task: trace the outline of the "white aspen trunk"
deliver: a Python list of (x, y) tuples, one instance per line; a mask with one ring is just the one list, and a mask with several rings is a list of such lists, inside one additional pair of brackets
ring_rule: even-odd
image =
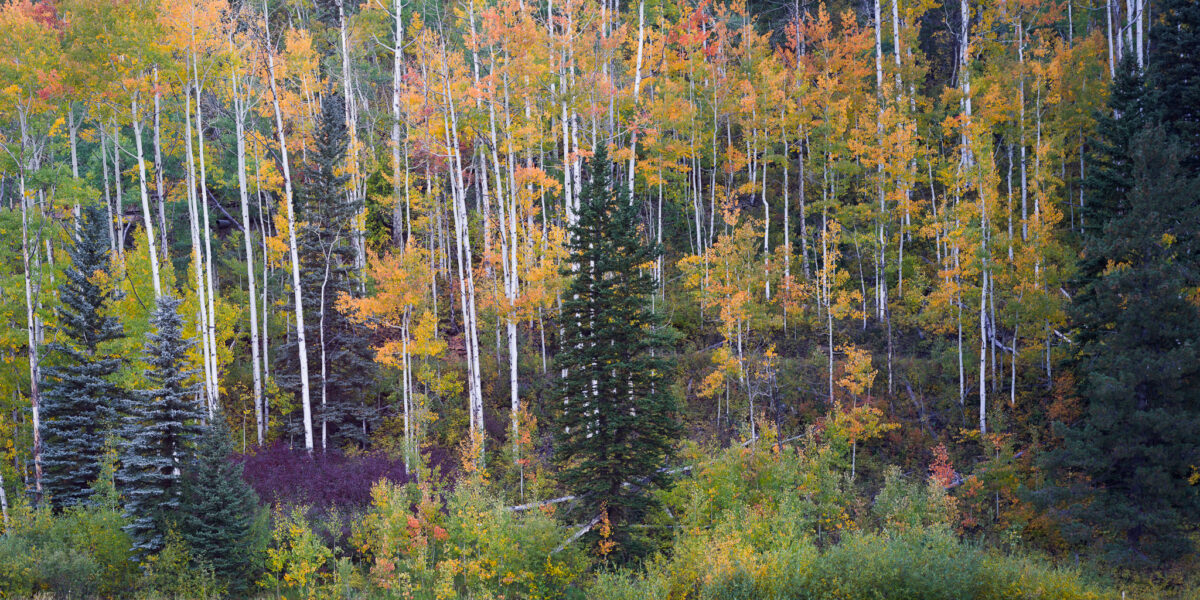
[[(394, 27), (392, 107), (393, 115), (392, 132), (393, 185), (395, 204), (393, 211), (393, 244), (400, 248), (404, 247), (403, 237), (404, 229), (401, 224), (405, 222), (400, 186), (400, 179), (402, 174), (401, 153), (401, 122), (403, 117), (401, 107), (401, 97), (404, 33), (403, 16), (403, 1), (397, 0), (394, 2), (395, 20)], [(405, 192), (407, 195), (407, 170), (404, 170), (405, 184)], [(406, 471), (408, 457), (406, 453)]]
[[(2, 523), (6, 531), (9, 525), (9, 517), (7, 496), (4, 489), (4, 482), (2, 473), (0, 473), (0, 514), (2, 514)], [(36, 499), (40, 503), (40, 497)], [(40, 495), (40, 489), (39, 491), (39, 497)]]
[[(79, 178), (77, 143), (78, 130), (73, 103), (68, 102), (67, 106), (68, 120), (69, 141), (71, 160), (72, 175), (73, 179), (78, 180)], [(74, 202), (73, 213), (77, 223), (81, 215), (81, 205), (78, 199)]]
[(1106, 32), (1106, 37), (1108, 56), (1108, 61), (1110, 73), (1110, 78), (1115, 78), (1115, 57), (1114, 46), (1112, 2), (1114, 0), (1104, 0), (1105, 4)]
[(959, 404), (965, 403), (965, 369), (964, 364), (963, 341), (962, 308), (963, 301), (961, 287), (960, 265), (957, 241), (956, 241), (952, 252), (953, 256), (956, 285), (957, 314), (956, 318), (957, 332), (957, 351), (959, 382)]
[(483, 421), (478, 346), (478, 341), (472, 256), (464, 185), (462, 179), (463, 165), (458, 143), (457, 120), (454, 99), (450, 92), (448, 81), (443, 81), (449, 112), (445, 135), (451, 162), (451, 182), (459, 277), (468, 365), (469, 411), (472, 434), (479, 436), (480, 443), (478, 459), (482, 460)]
[[(638, 14), (638, 41), (634, 81), (634, 117), (636, 121), (638, 102), (639, 104), (643, 59), (644, 35), (644, 16), (645, 0), (640, 0)], [(634, 129), (631, 139), (631, 154), (628, 166), (628, 184), (629, 202), (633, 202), (635, 179), (635, 168), (637, 149), (638, 131)]]
[(807, 281), (810, 277), (808, 239), (807, 230), (806, 191), (806, 175), (804, 158), (805, 150), (808, 145), (808, 137), (802, 131), (798, 131), (798, 157), (799, 197), (798, 195), (800, 218), (801, 264), (803, 275)]
[(34, 299), (36, 294), (30, 263), (31, 250), (29, 240), (28, 203), (24, 170), (18, 175), (19, 201), (21, 205), (22, 227), (22, 253), (27, 325), (27, 338), (29, 357), (30, 393), (35, 483), (35, 500), (40, 503), (42, 496), (42, 442), (40, 428), (40, 365), (38, 345), (38, 317), (36, 313)]
[(1136, 54), (1139, 71), (1144, 71), (1145, 65), (1144, 13), (1145, 0), (1133, 0), (1135, 9), (1131, 17), (1136, 19), (1136, 43), (1137, 45)]
[(153, 71), (155, 89), (154, 100), (154, 128), (155, 178), (157, 197), (157, 204), (159, 223), (159, 231), (162, 236), (162, 243), (160, 249), (163, 260), (168, 260), (169, 255), (168, 246), (169, 231), (167, 227), (165, 211), (165, 189), (163, 172), (164, 164), (162, 156), (161, 129), (161, 92), (158, 85), (159, 81), (158, 68), (156, 64)]
[[(313, 447), (313, 436), (308, 361), (305, 334), (303, 306), (298, 254), (296, 224), (294, 205), (294, 197), (287, 151), (286, 139), (276, 82), (272, 48), (268, 47), (264, 49), (267, 57), (268, 73), (272, 94), (275, 122), (279, 140), (282, 169), (285, 187), (285, 199), (289, 231), (289, 251), (295, 307), (295, 318), (300, 370), (301, 390), (305, 440), (305, 448), (311, 454)], [(269, 20), (264, 0), (264, 19), (267, 24), (266, 36), (269, 41)]]
[(98, 126), (99, 140), (99, 148), (101, 156), (104, 187), (104, 196), (107, 221), (106, 230), (109, 240), (111, 256), (117, 256), (116, 235), (114, 228), (114, 218), (112, 200), (110, 193), (109, 173), (106, 147), (107, 143), (104, 125)]
[[(884, 169), (883, 160), (880, 160), (876, 167), (877, 191), (879, 202), (879, 218), (877, 224), (877, 233), (878, 255), (876, 259), (876, 303), (876, 317), (882, 320), (887, 301), (885, 273), (886, 263), (886, 240), (885, 236), (886, 202), (884, 186)], [(878, 142), (882, 147), (884, 140), (884, 127), (883, 123), (884, 109), (882, 58), (882, 37), (881, 0), (874, 0), (875, 40), (876, 91), (878, 116), (876, 128)]]
[(263, 405), (263, 390), (260, 363), (259, 330), (257, 308), (256, 277), (254, 265), (253, 245), (251, 234), (246, 171), (245, 122), (247, 108), (238, 91), (238, 75), (235, 70), (231, 75), (234, 107), (239, 193), (243, 226), (248, 288), (249, 313), (250, 317), (251, 354), (256, 432), (256, 440), (259, 445), (263, 445), (265, 431)]
[[(498, 196), (498, 211), (501, 221), (502, 262), (505, 266), (505, 290), (508, 302), (508, 313), (506, 317), (506, 329), (509, 359), (510, 399), (513, 461), (520, 461), (520, 418), (518, 335), (515, 307), (519, 294), (518, 228), (517, 208), (518, 200), (518, 186), (513, 168), (515, 159), (512, 152), (512, 144), (507, 144), (507, 163), (508, 186), (507, 207), (503, 196)], [(503, 77), (505, 130), (513, 131), (509, 98), (509, 89), (507, 73)], [(522, 464), (519, 468), (520, 478), (520, 494), (524, 493), (524, 469)], [(497, 173), (496, 177), (499, 184), (501, 174)], [(493, 124), (493, 138), (495, 133)]]
[[(362, 185), (359, 164), (359, 146), (357, 134), (357, 105), (351, 83), (352, 71), (348, 41), (344, 0), (337, 0), (339, 23), (339, 31), (342, 60), (342, 73), (343, 93), (346, 123), (349, 134), (350, 162), (350, 200), (354, 205), (358, 206)], [(365, 234), (362, 226), (365, 221), (366, 206), (364, 202), (352, 225), (351, 241), (355, 251), (355, 270), (361, 273), (366, 267)], [(365, 278), (359, 278), (360, 285), (365, 285)], [(364, 286), (361, 291), (366, 291)]]
[(117, 236), (117, 249), (119, 257), (124, 265), (125, 233), (125, 223), (123, 201), (123, 192), (122, 173), (120, 156), (121, 152), (120, 143), (120, 129), (114, 119), (113, 126), (113, 148), (116, 204), (115, 202)]
[(207, 335), (209, 318), (208, 307), (206, 300), (207, 289), (205, 285), (203, 251), (200, 234), (199, 215), (197, 204), (195, 165), (192, 138), (191, 93), (189, 89), (185, 94), (185, 128), (189, 222), (195, 269), (195, 282), (197, 298), (197, 335), (200, 339), (200, 344), (205, 378), (204, 394), (205, 404), (210, 420), (213, 415), (213, 406), (208, 400), (212, 383), (216, 378), (211, 357), (213, 350)]
[(822, 251), (821, 280), (821, 291), (825, 307), (827, 330), (828, 366), (827, 378), (830, 405), (834, 400), (834, 385), (833, 381), (834, 363), (833, 330), (831, 307), (831, 289), (829, 277), (832, 273), (833, 267), (830, 263), (829, 233), (828, 226), (828, 198), (829, 180), (828, 165), (829, 157), (826, 153), (824, 168), (824, 181), (822, 187), (822, 194), (823, 198), (822, 209), (821, 241)]
[[(262, 378), (264, 382), (269, 381), (270, 375), (269, 362), (269, 312), (268, 286), (269, 266), (267, 246), (268, 228), (268, 220), (262, 199), (260, 168), (260, 159), (256, 142), (255, 149), (255, 194), (259, 215), (260, 235), (262, 254), (262, 295), (261, 334), (262, 344), (260, 356), (261, 360)], [(262, 417), (264, 437), (269, 436), (270, 409), (268, 398), (264, 395), (262, 402)]]
[(201, 103), (201, 89), (198, 70), (198, 62), (193, 54), (194, 82), (197, 97), (195, 116), (199, 171), (199, 205), (203, 228), (204, 252), (204, 264), (208, 318), (206, 334), (209, 342), (212, 377), (209, 383), (208, 400), (215, 412), (219, 401), (219, 365), (217, 357), (215, 295), (214, 275), (211, 242), (211, 222), (209, 212), (209, 200), (207, 187), (206, 164)]
[(1021, 192), (1021, 225), (1022, 241), (1026, 241), (1028, 237), (1028, 214), (1027, 210), (1028, 190), (1027, 164), (1025, 134), (1025, 87), (1023, 41), (1023, 17), (1018, 13), (1017, 32), (1018, 57), (1020, 66), (1018, 92), (1019, 118), (1018, 122), (1019, 132), (1019, 149)]
[(771, 250), (770, 247), (770, 207), (767, 195), (767, 163), (765, 155), (762, 164), (762, 180), (761, 197), (764, 208), (764, 263), (765, 297), (768, 302), (771, 298), (770, 267)]
[(781, 140), (784, 148), (783, 157), (783, 197), (784, 205), (783, 210), (784, 252), (784, 280), (785, 290), (790, 292), (791, 286), (790, 276), (791, 251), (790, 232), (789, 166), (790, 162), (789, 157), (790, 153), (785, 119), (781, 108), (780, 128)]
[(141, 128), (141, 120), (138, 112), (137, 93), (135, 93), (131, 102), (131, 112), (137, 156), (139, 175), (139, 186), (142, 208), (144, 225), (146, 232), (152, 279), (156, 299), (162, 296), (161, 282), (159, 270), (159, 258), (156, 248), (153, 219), (149, 204)]
[(901, 69), (902, 71), (900, 48), (900, 22), (898, 14), (898, 7), (900, 0), (892, 0), (892, 14), (893, 36), (894, 47), (893, 49), (896, 72), (895, 74), (896, 92), (898, 99), (902, 91), (902, 80)]
[(413, 444), (412, 419), (411, 413), (412, 407), (410, 385), (410, 367), (408, 346), (410, 307), (405, 306), (401, 330), (402, 344), (402, 394), (404, 418), (405, 452), (404, 457), (406, 474), (411, 472), (411, 459)]
[(327, 451), (328, 443), (327, 397), (328, 387), (328, 364), (325, 335), (326, 309), (327, 305), (326, 292), (330, 274), (331, 253), (336, 240), (331, 244), (329, 253), (325, 254), (325, 265), (323, 278), (320, 290), (319, 317), (319, 330), (321, 417), (321, 448), (323, 453)]
[[(980, 332), (979, 379), (979, 424), (981, 436), (987, 433), (986, 406), (987, 408), (986, 368), (988, 332), (987, 319), (987, 310), (988, 274), (985, 257), (985, 264), (981, 273), (979, 318)], [(986, 241), (984, 250), (986, 254)]]

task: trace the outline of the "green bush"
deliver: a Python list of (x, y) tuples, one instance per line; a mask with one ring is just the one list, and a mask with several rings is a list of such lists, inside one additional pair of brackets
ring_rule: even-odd
[(35, 509), (19, 504), (11, 511), (10, 524), (0, 542), (0, 598), (14, 598), (29, 597), (41, 592), (49, 592), (56, 598), (113, 597), (128, 593), (137, 577), (136, 563), (132, 562), (130, 553), (131, 541), (122, 529), (126, 521), (113, 505), (73, 507), (59, 516), (53, 516), (48, 508)]
[(837, 453), (824, 444), (809, 442), (793, 450), (761, 445), (755, 450), (732, 447), (707, 460), (697, 452), (693, 459), (701, 466), (663, 497), (675, 517), (675, 538), (670, 552), (648, 560), (643, 571), (625, 570), (598, 574), (589, 590), (589, 597), (599, 600), (667, 597), (674, 600), (1034, 600), (1094, 600), (1113, 596), (1075, 570), (1056, 568), (1034, 557), (998, 553), (960, 539), (950, 526), (955, 514), (954, 503), (939, 486), (904, 479), (898, 470), (888, 469), (883, 487), (867, 509), (839, 472)]

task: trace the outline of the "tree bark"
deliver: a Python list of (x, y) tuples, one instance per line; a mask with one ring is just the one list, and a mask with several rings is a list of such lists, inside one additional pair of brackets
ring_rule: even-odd
[[(267, 58), (268, 74), (272, 95), (275, 122), (280, 148), (281, 164), (285, 188), (285, 199), (289, 232), (289, 251), (295, 308), (295, 319), (300, 371), (301, 399), (305, 440), (305, 448), (310, 454), (313, 450), (313, 434), (307, 349), (306, 345), (302, 294), (297, 245), (297, 229), (294, 207), (294, 196), (287, 150), (286, 139), (276, 81), (273, 57), (273, 48), (267, 46), (265, 53)], [(266, 36), (269, 41), (269, 14), (264, 0), (264, 20), (266, 24)]]

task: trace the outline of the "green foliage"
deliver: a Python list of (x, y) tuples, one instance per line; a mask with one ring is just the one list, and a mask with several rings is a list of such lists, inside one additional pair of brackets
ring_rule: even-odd
[(478, 481), (461, 482), (449, 495), (445, 508), (423, 486), (399, 486), (383, 480), (374, 487), (371, 511), (356, 525), (354, 537), (356, 548), (365, 555), (370, 588), (382, 598), (432, 598), (507, 597), (537, 599), (566, 598), (578, 593), (578, 587), (590, 564), (585, 550), (579, 543), (554, 551), (571, 532), (546, 511), (515, 512), (505, 509), (498, 496)]
[(558, 407), (554, 460), (560, 465), (559, 481), (580, 498), (580, 518), (586, 523), (605, 514), (613, 526), (612, 539), (617, 557), (637, 556), (646, 550), (628, 525), (641, 521), (656, 503), (648, 491), (669, 482), (663, 469), (680, 430), (669, 377), (673, 366), (664, 356), (667, 337), (660, 316), (651, 312), (650, 299), (656, 287), (649, 273), (639, 268), (653, 261), (659, 251), (641, 240), (637, 228), (637, 209), (622, 191), (615, 191), (610, 179), (611, 163), (602, 144), (588, 164), (591, 179), (581, 193), (578, 220), (571, 230), (571, 267), (563, 273), (574, 278), (564, 296), (561, 320), (565, 336), (555, 364), (566, 372), (557, 391)]
[(147, 559), (140, 583), (139, 596), (148, 599), (206, 600), (223, 596), (225, 590), (220, 586), (212, 569), (209, 565), (194, 560), (187, 544), (174, 529), (167, 531), (162, 549)]
[(893, 466), (886, 469), (884, 477), (884, 486), (875, 497), (870, 511), (879, 519), (881, 528), (890, 531), (909, 531), (932, 527), (936, 525), (952, 525), (954, 520), (954, 500), (947, 495), (946, 489), (935, 480), (912, 481), (904, 477), (899, 468)]
[(266, 570), (259, 582), (262, 588), (290, 599), (320, 597), (326, 589), (331, 579), (328, 568), (333, 561), (334, 553), (313, 529), (312, 525), (301, 509), (296, 508), (288, 512), (276, 512), (271, 544), (267, 551)]
[[(959, 539), (945, 522), (954, 515), (942, 489), (905, 482), (897, 471), (890, 471), (884, 488), (875, 498), (873, 512), (881, 519), (882, 531), (862, 528), (849, 518), (852, 506), (843, 506), (837, 534), (820, 544), (814, 530), (824, 511), (819, 508), (811, 484), (822, 480), (822, 453), (809, 446), (801, 452), (734, 449), (719, 454), (695, 474), (694, 480), (681, 482), (669, 495), (678, 499), (668, 504), (679, 519), (671, 554), (661, 554), (648, 561), (644, 572), (633, 569), (599, 574), (588, 594), (597, 599), (669, 598), (727, 600), (822, 600), (830, 598), (903, 600), (958, 599), (1095, 599), (1113, 597), (1073, 570), (1055, 569), (1032, 557), (998, 554)], [(697, 495), (726, 500), (697, 501)]]
[(10, 509), (10, 523), (0, 541), (0, 598), (29, 598), (44, 590), (61, 599), (121, 595), (132, 589), (137, 575), (137, 567), (131, 556), (131, 540), (123, 530), (127, 522), (115, 506), (81, 505), (68, 508), (56, 515), (47, 507), (34, 508), (22, 503)]
[(566, 597), (589, 567), (586, 551), (582, 545), (573, 545), (555, 551), (571, 533), (571, 529), (560, 525), (551, 515), (535, 510), (518, 513), (506, 509), (499, 498), (474, 481), (458, 485), (447, 503), (445, 561), (439, 565), (439, 574), (447, 574), (452, 577), (460, 597), (470, 597), (482, 590), (487, 590), (496, 597), (506, 597), (548, 600)]

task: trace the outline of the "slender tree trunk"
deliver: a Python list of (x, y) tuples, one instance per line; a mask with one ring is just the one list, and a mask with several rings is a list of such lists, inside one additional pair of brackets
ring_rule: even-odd
[(131, 111), (139, 173), (139, 185), (143, 216), (143, 220), (146, 233), (152, 280), (156, 299), (162, 296), (162, 290), (159, 269), (159, 256), (156, 249), (154, 229), (154, 221), (149, 204), (146, 173), (141, 130), (141, 121), (138, 111), (137, 95), (135, 92), (131, 105)]
[(319, 316), (319, 331), (321, 414), (321, 448), (323, 453), (327, 451), (328, 443), (328, 407), (327, 403), (328, 385), (328, 361), (326, 349), (325, 325), (327, 304), (326, 291), (330, 275), (331, 257), (333, 247), (337, 242), (336, 238), (334, 242), (330, 247), (330, 251), (324, 255), (324, 273), (320, 291)]
[[(404, 39), (403, 4), (402, 0), (395, 0), (394, 5), (395, 17), (394, 30), (392, 96), (393, 121), (391, 134), (392, 138), (393, 184), (395, 205), (393, 209), (393, 244), (400, 248), (404, 248), (404, 228), (402, 224), (406, 223), (404, 207), (401, 196), (400, 182), (403, 166), (401, 162), (401, 124), (403, 116), (401, 106), (401, 95)], [(405, 179), (405, 195), (408, 187), (406, 168), (403, 172)]]
[(195, 113), (199, 171), (199, 204), (203, 226), (204, 244), (204, 264), (208, 311), (207, 335), (209, 340), (211, 367), (213, 377), (210, 381), (209, 402), (215, 411), (219, 401), (219, 366), (217, 355), (215, 299), (216, 295), (211, 240), (211, 221), (209, 213), (209, 196), (207, 186), (207, 169), (202, 112), (202, 91), (198, 68), (198, 58), (193, 53), (193, 84), (196, 91), (196, 109)]
[[(302, 293), (297, 244), (297, 226), (294, 208), (294, 196), (287, 150), (286, 139), (276, 81), (272, 48), (268, 47), (264, 49), (267, 59), (268, 73), (272, 94), (275, 122), (279, 141), (289, 233), (289, 251), (295, 307), (295, 319), (300, 370), (301, 400), (303, 415), (306, 450), (311, 453), (313, 449), (313, 436), (307, 349), (306, 345)], [(269, 40), (269, 20), (266, 4), (264, 0), (264, 19), (267, 25), (266, 35)]]
[(116, 201), (115, 205), (117, 236), (117, 249), (119, 257), (124, 265), (125, 233), (125, 220), (123, 202), (123, 188), (121, 162), (120, 157), (121, 153), (120, 142), (120, 129), (114, 119), (113, 128), (113, 149), (114, 165), (115, 195)]
[(167, 225), (165, 210), (165, 191), (163, 170), (164, 166), (162, 155), (161, 130), (161, 92), (158, 85), (159, 81), (158, 68), (156, 64), (153, 71), (155, 89), (154, 100), (154, 146), (155, 160), (154, 164), (159, 228), (162, 238), (160, 251), (163, 260), (168, 260), (169, 254), (169, 232)]
[(99, 138), (99, 148), (101, 156), (104, 187), (104, 197), (107, 220), (106, 231), (108, 235), (111, 255), (115, 257), (118, 255), (117, 246), (117, 238), (114, 228), (114, 217), (112, 199), (110, 192), (109, 172), (106, 147), (107, 143), (104, 125), (98, 126)]
[[(69, 141), (71, 160), (72, 176), (75, 181), (79, 179), (77, 142), (78, 134), (78, 128), (79, 124), (76, 120), (74, 106), (72, 102), (67, 102)], [(74, 201), (73, 214), (77, 223), (81, 215), (81, 206), (79, 200)]]
[(35, 502), (40, 504), (42, 496), (42, 456), (43, 452), (40, 425), (40, 368), (38, 334), (39, 320), (35, 310), (34, 298), (39, 294), (34, 283), (30, 263), (31, 252), (37, 251), (30, 248), (29, 237), (28, 203), (24, 171), (18, 175), (19, 201), (21, 205), (22, 227), (22, 252), (24, 275), (24, 288), (26, 304), (27, 329), (30, 381), (30, 395), (32, 426), (35, 485)]
[(216, 376), (211, 357), (215, 350), (211, 345), (207, 334), (209, 321), (211, 317), (206, 300), (207, 289), (205, 285), (203, 247), (201, 242), (199, 218), (200, 212), (197, 205), (197, 187), (192, 139), (191, 90), (185, 94), (185, 130), (189, 221), (195, 272), (195, 282), (197, 298), (197, 334), (201, 341), (200, 346), (202, 353), (205, 378), (204, 401), (210, 419), (213, 415), (213, 406), (210, 400), (210, 391)]
[(251, 232), (246, 171), (245, 122), (247, 108), (238, 91), (238, 75), (236, 71), (231, 74), (234, 108), (239, 194), (243, 227), (247, 274), (250, 324), (252, 373), (256, 430), (256, 439), (259, 446), (264, 443), (265, 428), (263, 406), (263, 390), (260, 364), (259, 329), (257, 309), (256, 278)]
[(451, 184), (460, 287), (468, 365), (469, 414), (472, 434), (478, 436), (479, 443), (477, 460), (482, 461), (483, 449), (482, 439), (484, 435), (479, 360), (479, 356), (472, 255), (464, 185), (462, 179), (463, 164), (459, 149), (457, 113), (448, 82), (444, 80), (444, 84), (449, 113), (446, 119), (446, 142), (451, 164)]
[(637, 113), (642, 75), (644, 36), (644, 16), (645, 0), (640, 0), (638, 12), (638, 39), (634, 83), (634, 117), (635, 127), (631, 139), (631, 153), (628, 165), (628, 184), (629, 201), (633, 203), (635, 180), (635, 166), (637, 151), (638, 132), (636, 128)]
[[(342, 60), (342, 81), (346, 123), (349, 134), (350, 178), (350, 200), (355, 206), (359, 206), (362, 187), (359, 159), (359, 146), (357, 134), (357, 105), (351, 82), (352, 76), (350, 51), (348, 43), (346, 16), (343, 0), (337, 0), (339, 23), (339, 31)], [(366, 265), (365, 233), (361, 225), (365, 222), (366, 207), (363, 202), (352, 224), (351, 241), (355, 251), (355, 270), (361, 273)], [(360, 286), (365, 285), (365, 278), (359, 277)], [(365, 292), (365, 286), (359, 290)]]
[(1113, 21), (1112, 2), (1115, 0), (1104, 0), (1105, 4), (1105, 11), (1107, 35), (1106, 36), (1108, 55), (1108, 59), (1110, 74), (1110, 78), (1115, 78), (1115, 60), (1113, 26)]

